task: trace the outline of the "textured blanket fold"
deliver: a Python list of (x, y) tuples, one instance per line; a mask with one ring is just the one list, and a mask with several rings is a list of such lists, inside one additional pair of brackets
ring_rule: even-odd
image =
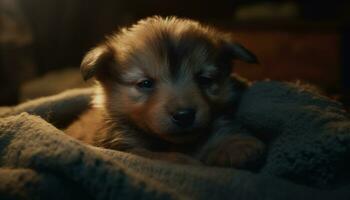
[(266, 164), (263, 168), (262, 172), (276, 175), (287, 178), (296, 182), (324, 188), (349, 183), (350, 177), (348, 177), (350, 170), (350, 118), (343, 108), (340, 103), (314, 93), (308, 91), (297, 85), (287, 84), (271, 81), (256, 83), (246, 92), (241, 101), (237, 115), (237, 119), (251, 129), (262, 134), (270, 134), (275, 135), (275, 139), (269, 146), (269, 151)]
[(167, 199), (308, 199), (312, 198), (323, 199), (350, 199), (349, 176), (350, 142), (350, 121), (348, 115), (338, 103), (291, 85), (277, 82), (255, 82), (243, 96), (237, 111), (236, 122), (246, 130), (263, 137), (268, 136), (269, 148), (266, 162), (258, 174), (247, 171), (215, 167), (183, 165), (147, 159), (134, 155), (117, 151), (99, 148), (84, 144), (66, 135), (59, 129), (64, 127), (90, 106), (92, 89), (80, 89), (70, 91), (54, 96), (31, 101), (14, 107), (0, 109), (0, 199)]

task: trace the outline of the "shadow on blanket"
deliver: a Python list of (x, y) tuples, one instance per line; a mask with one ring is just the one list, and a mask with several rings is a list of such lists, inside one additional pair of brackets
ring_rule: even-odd
[(263, 137), (271, 135), (266, 163), (257, 174), (242, 170), (198, 166), (182, 165), (152, 160), (121, 152), (93, 147), (82, 143), (64, 134), (59, 128), (63, 128), (89, 106), (92, 93), (92, 89), (81, 89), (73, 90), (54, 96), (35, 100), (13, 107), (0, 108), (0, 199), (162, 199), (273, 199), (350, 199), (349, 175), (350, 168), (350, 121), (348, 115), (338, 103), (288, 84), (270, 81), (254, 83), (244, 95), (237, 111), (236, 121), (238, 130), (243, 127)]

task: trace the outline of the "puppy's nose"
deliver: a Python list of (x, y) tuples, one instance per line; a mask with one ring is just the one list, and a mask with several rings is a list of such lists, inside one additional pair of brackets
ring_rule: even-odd
[(172, 121), (177, 125), (183, 128), (184, 128), (188, 127), (192, 125), (195, 119), (196, 112), (195, 109), (189, 108), (187, 109), (182, 109), (175, 112), (172, 116)]

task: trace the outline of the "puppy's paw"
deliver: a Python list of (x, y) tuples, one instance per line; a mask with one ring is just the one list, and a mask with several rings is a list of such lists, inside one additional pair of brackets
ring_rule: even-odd
[(202, 160), (205, 164), (209, 165), (227, 167), (232, 167), (242, 169), (250, 169), (254, 170), (259, 168), (264, 160), (265, 146), (261, 141), (256, 138), (251, 136), (237, 135), (233, 135), (231, 136), (223, 137), (213, 146), (209, 148), (211, 149), (207, 152)]

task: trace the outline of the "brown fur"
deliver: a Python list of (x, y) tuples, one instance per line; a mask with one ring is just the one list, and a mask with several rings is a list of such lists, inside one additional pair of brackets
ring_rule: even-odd
[[(243, 162), (227, 162), (226, 166), (233, 166), (242, 167), (246, 160), (257, 155), (264, 147), (253, 136), (247, 136), (249, 145), (244, 145), (234, 139), (227, 140), (232, 142), (221, 142), (216, 138), (225, 138), (227, 134), (231, 139), (230, 121), (223, 127), (215, 128), (222, 118), (232, 119), (235, 104), (246, 87), (246, 83), (230, 76), (232, 60), (239, 59), (249, 62), (256, 62), (256, 57), (243, 47), (231, 41), (231, 37), (229, 35), (187, 19), (152, 17), (140, 21), (134, 25), (108, 37), (105, 41), (87, 54), (82, 63), (81, 69), (84, 79), (96, 78), (100, 92), (96, 96), (99, 102), (95, 104), (100, 116), (103, 116), (102, 125), (89, 137), (92, 144), (103, 147), (132, 152), (136, 149), (145, 149), (158, 152), (182, 152), (197, 158), (208, 164), (223, 165), (226, 156), (231, 161), (230, 155)], [(175, 113), (185, 109), (195, 111), (194, 119), (189, 126), (180, 126), (174, 122)], [(225, 149), (239, 150), (231, 146), (236, 144), (242, 147), (241, 151), (247, 156), (237, 156), (237, 152), (222, 156), (214, 156), (215, 152), (221, 153)], [(220, 144), (220, 151), (213, 151), (207, 147)], [(151, 87), (139, 87), (145, 80), (151, 83)], [(73, 128), (68, 132), (75, 132)], [(256, 145), (251, 145), (256, 140)]]

